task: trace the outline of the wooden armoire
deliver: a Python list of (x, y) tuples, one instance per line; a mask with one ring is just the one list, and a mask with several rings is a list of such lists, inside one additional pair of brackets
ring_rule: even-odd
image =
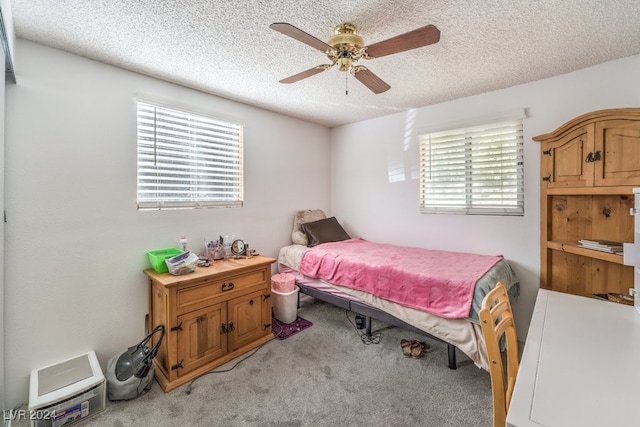
[(630, 243), (634, 241), (634, 222), (629, 210), (634, 206), (633, 187), (640, 187), (640, 108), (623, 108), (597, 111), (582, 115), (569, 121), (552, 132), (534, 137), (541, 145), (541, 288), (586, 296), (610, 293), (628, 294), (629, 288), (633, 287), (633, 267), (623, 265), (623, 256), (618, 253), (608, 253), (582, 247), (578, 242), (583, 239), (612, 241)]

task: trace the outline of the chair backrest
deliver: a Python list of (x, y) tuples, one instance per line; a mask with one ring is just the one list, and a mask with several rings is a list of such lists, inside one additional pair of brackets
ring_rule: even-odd
[[(519, 366), (518, 355), (518, 346), (515, 325), (507, 290), (503, 283), (498, 282), (495, 288), (485, 296), (479, 313), (479, 317), (482, 331), (486, 344), (492, 388), (493, 412), (493, 427), (504, 427), (506, 423), (506, 416), (513, 391)], [(507, 369), (505, 374), (501, 348), (505, 348), (506, 354)]]

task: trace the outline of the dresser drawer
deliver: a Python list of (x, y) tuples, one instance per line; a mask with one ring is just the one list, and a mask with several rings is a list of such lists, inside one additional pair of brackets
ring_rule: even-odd
[(197, 283), (185, 288), (178, 289), (176, 293), (176, 308), (178, 312), (184, 312), (214, 303), (220, 299), (221, 297), (225, 299), (239, 295), (256, 286), (266, 285), (269, 279), (267, 268), (248, 272), (237, 276), (231, 276), (223, 280), (204, 281), (199, 284)]

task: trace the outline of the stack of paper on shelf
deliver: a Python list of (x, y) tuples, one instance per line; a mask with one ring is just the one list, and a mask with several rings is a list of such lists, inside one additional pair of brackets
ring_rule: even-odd
[(597, 240), (583, 239), (578, 242), (580, 247), (611, 253), (618, 254), (623, 254), (623, 243), (619, 242), (604, 240)]

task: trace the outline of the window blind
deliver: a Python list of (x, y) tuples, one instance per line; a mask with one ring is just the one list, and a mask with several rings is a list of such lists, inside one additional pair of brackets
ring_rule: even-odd
[(141, 102), (137, 102), (137, 197), (138, 209), (192, 208), (219, 206), (243, 206), (243, 169), (242, 161), (243, 127), (238, 124), (230, 123), (212, 118)]
[(507, 215), (523, 215), (524, 209), (523, 120), (519, 119), (423, 135), (419, 136), (420, 156), (420, 212), (435, 213), (441, 212), (450, 213)]

